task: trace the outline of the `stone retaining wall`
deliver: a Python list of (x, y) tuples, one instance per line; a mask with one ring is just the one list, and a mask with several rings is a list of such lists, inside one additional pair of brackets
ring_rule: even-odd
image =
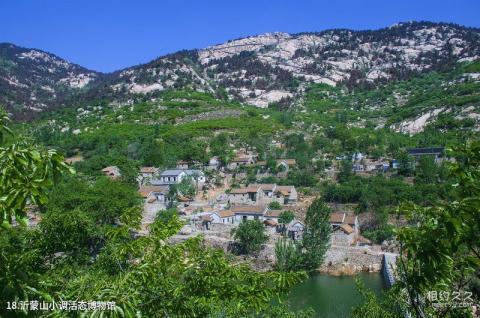
[(324, 263), (320, 268), (319, 271), (335, 275), (349, 275), (361, 272), (378, 272), (382, 270), (383, 253), (379, 252), (373, 251), (367, 247), (355, 247), (335, 246), (331, 246), (327, 252)]

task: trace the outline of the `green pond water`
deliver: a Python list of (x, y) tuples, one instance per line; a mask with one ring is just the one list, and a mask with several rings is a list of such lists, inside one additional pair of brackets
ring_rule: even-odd
[(351, 312), (353, 307), (361, 302), (361, 297), (357, 290), (355, 283), (355, 277), (358, 277), (362, 279), (366, 287), (372, 290), (379, 295), (386, 287), (383, 277), (380, 273), (361, 273), (356, 276), (346, 276), (339, 277), (323, 275), (316, 275), (311, 277), (294, 287), (291, 292), (287, 297), (293, 310), (311, 308), (315, 309), (315, 317), (324, 318), (338, 318), (351, 317)]

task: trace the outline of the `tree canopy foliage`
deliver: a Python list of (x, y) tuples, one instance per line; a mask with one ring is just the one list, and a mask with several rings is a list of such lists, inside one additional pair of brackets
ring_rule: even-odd
[(268, 240), (268, 236), (265, 232), (265, 228), (261, 221), (257, 220), (246, 220), (241, 223), (237, 228), (233, 229), (234, 238), (238, 244), (240, 252), (247, 254), (251, 254), (259, 251), (264, 243)]

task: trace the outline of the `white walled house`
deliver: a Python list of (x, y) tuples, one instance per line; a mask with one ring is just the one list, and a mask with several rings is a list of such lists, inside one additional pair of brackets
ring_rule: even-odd
[(159, 184), (177, 184), (181, 182), (183, 178), (185, 178), (187, 175), (184, 170), (176, 169), (171, 169), (163, 171), (160, 175), (159, 179), (154, 182), (152, 180), (152, 183)]
[(169, 169), (162, 172), (157, 180), (152, 180), (152, 184), (156, 185), (175, 184), (179, 184), (183, 179), (187, 177), (191, 177), (193, 183), (198, 183), (199, 187), (200, 187), (206, 182), (206, 178), (204, 173), (199, 170), (189, 169), (185, 170), (179, 169)]
[(137, 191), (144, 200), (144, 221), (148, 223), (153, 223), (158, 212), (167, 209), (170, 205), (170, 201), (168, 198), (169, 185), (164, 185), (162, 186), (143, 186)]
[(248, 220), (258, 220), (263, 221), (264, 219), (264, 215), (267, 210), (267, 206), (255, 205), (236, 205), (238, 206), (231, 207), (231, 211), (234, 213), (235, 217), (235, 222), (238, 223)]
[(160, 185), (154, 186), (156, 185), (151, 185), (149, 186), (142, 186), (138, 191), (138, 192), (143, 199), (144, 199), (146, 203), (156, 203), (154, 202), (165, 204), (163, 205), (168, 205), (169, 202), (168, 197), (169, 186), (165, 185)]
[(204, 173), (200, 170), (194, 169), (186, 169), (188, 170), (184, 170), (187, 176), (191, 177), (194, 183), (196, 183), (198, 182), (199, 187), (203, 186), (203, 185), (206, 181), (206, 177)]
[(236, 223), (235, 222), (235, 214), (230, 210), (224, 210), (220, 211), (216, 211), (212, 213), (211, 212), (212, 223), (232, 224)]
[(141, 186), (142, 185), (149, 184), (152, 180), (156, 179), (158, 176), (159, 169), (155, 167), (141, 167), (140, 169), (140, 173), (138, 179), (138, 180)]

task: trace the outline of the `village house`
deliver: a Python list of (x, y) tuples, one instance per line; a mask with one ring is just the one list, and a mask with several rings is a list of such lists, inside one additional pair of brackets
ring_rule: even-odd
[(275, 184), (251, 184), (246, 188), (232, 189), (228, 195), (229, 204), (254, 204), (259, 203), (264, 204), (268, 204), (275, 201), (281, 204), (293, 204), (297, 202), (298, 198), (298, 194), (294, 186), (279, 186)]
[(356, 238), (355, 233), (355, 232), (351, 226), (347, 224), (341, 224), (332, 228), (331, 239), (333, 245), (349, 246), (354, 244)]
[(216, 211), (211, 214), (212, 222), (213, 223), (232, 224), (236, 223), (235, 222), (235, 213), (230, 210), (224, 210), (220, 211)]
[(359, 235), (359, 225), (357, 216), (349, 213), (339, 212), (335, 212), (330, 214), (329, 222), (332, 228), (331, 240), (333, 245), (337, 245), (348, 246), (354, 244), (356, 240)]
[(347, 224), (351, 226), (354, 230), (355, 232), (359, 232), (359, 228), (358, 217), (357, 216), (351, 213), (339, 212), (334, 212), (330, 214), (330, 218), (329, 221), (332, 226), (337, 226), (343, 224)]
[(352, 171), (355, 172), (364, 172), (365, 170), (365, 165), (360, 163), (356, 163), (352, 165)]
[(232, 188), (228, 194), (228, 202), (231, 204), (245, 204), (249, 203), (249, 196), (246, 188)]
[(166, 170), (161, 173), (158, 180), (154, 180), (153, 179), (152, 184), (177, 184), (181, 182), (183, 178), (185, 178), (187, 175), (184, 170), (178, 169), (168, 169), (170, 170)]
[(227, 168), (231, 170), (234, 170), (242, 166), (247, 166), (251, 165), (255, 163), (254, 159), (251, 157), (247, 157), (244, 156), (240, 157), (236, 157), (233, 159), (228, 163)]
[(298, 220), (294, 219), (288, 224), (286, 228), (287, 230), (287, 236), (293, 239), (294, 240), (300, 240), (303, 238), (303, 234), (305, 230), (305, 224)]
[(265, 212), (264, 218), (265, 220), (269, 220), (274, 221), (277, 223), (279, 223), (279, 219), (282, 212), (287, 211), (285, 210), (269, 210)]
[(249, 185), (249, 189), (251, 187), (252, 189), (257, 188), (261, 191), (262, 191), (261, 195), (259, 197), (260, 201), (262, 198), (266, 198), (268, 201), (268, 199), (273, 197), (274, 191), (276, 188), (276, 184), (252, 184), (254, 185)]
[(119, 168), (116, 166), (108, 166), (101, 170), (104, 174), (106, 176), (112, 179), (116, 179), (122, 176), (121, 175)]
[(140, 169), (140, 173), (142, 177), (147, 178), (151, 178), (155, 177), (159, 170), (158, 168), (154, 167), (141, 167)]
[(280, 149), (285, 149), (285, 144), (284, 144), (280, 142), (272, 141), (272, 144), (273, 148)]
[(274, 194), (275, 194), (275, 197), (276, 201), (282, 204), (293, 204), (297, 203), (298, 199), (298, 194), (294, 186), (276, 186)]
[(294, 159), (277, 159), (276, 161), (276, 165), (281, 171), (288, 172), (288, 170), (296, 166), (296, 160)]
[(65, 159), (64, 161), (69, 164), (72, 165), (78, 162), (82, 162), (84, 160), (83, 156), (79, 155), (75, 155), (77, 156), (74, 156), (66, 158)]
[(231, 207), (231, 209), (230, 210), (234, 213), (235, 217), (235, 223), (237, 223), (248, 220), (258, 220), (263, 221), (264, 219), (264, 215), (267, 210), (267, 207), (262, 205), (238, 205)]
[(140, 172), (138, 180), (141, 185), (144, 185), (149, 183), (158, 176), (159, 169), (155, 167), (141, 167), (140, 170)]
[(428, 148), (415, 148), (407, 149), (407, 153), (418, 161), (422, 156), (433, 156), (434, 158), (435, 163), (440, 164), (442, 161), (444, 153), (444, 148), (442, 147), (432, 147)]
[(365, 156), (362, 153), (358, 152), (359, 153), (354, 153), (352, 156), (352, 161), (355, 162), (361, 161), (363, 160)]
[(217, 156), (213, 156), (215, 157), (210, 158), (208, 163), (205, 167), (205, 169), (210, 170), (218, 170), (220, 168), (221, 164), (221, 163), (218, 157)]
[(394, 158), (391, 162), (392, 169), (398, 169), (399, 164), (397, 160), (395, 159)]
[(246, 189), (247, 194), (248, 196), (249, 202), (254, 203), (260, 202), (263, 198), (264, 193), (262, 190), (260, 185), (254, 184), (250, 184)]
[(385, 172), (389, 169), (390, 165), (391, 164), (387, 161), (383, 160), (365, 160), (365, 171), (369, 172), (376, 171), (381, 172)]
[[(288, 170), (295, 167), (296, 165), (296, 160), (294, 159), (277, 159), (276, 162), (276, 168), (281, 171), (286, 172), (288, 172)], [(256, 164), (261, 167), (265, 168), (267, 164), (267, 161), (258, 161)]]
[(177, 160), (176, 167), (178, 169), (183, 169), (181, 170), (188, 169), (189, 169), (189, 165), (188, 161), (183, 160), (179, 160), (178, 162)]
[(187, 177), (191, 177), (191, 178), (194, 183), (198, 183), (199, 188), (206, 182), (206, 178), (204, 173), (199, 170), (189, 169), (185, 170), (179, 169), (169, 169), (162, 172), (157, 180), (153, 180), (150, 182), (154, 185), (177, 184), (179, 184), (183, 179)]
[[(148, 214), (155, 215), (156, 212), (167, 209), (170, 205), (170, 201), (168, 197), (169, 186), (164, 185), (162, 186), (143, 186), (137, 191), (144, 200), (144, 211)], [(151, 220), (149, 220), (153, 222), (153, 215)]]

